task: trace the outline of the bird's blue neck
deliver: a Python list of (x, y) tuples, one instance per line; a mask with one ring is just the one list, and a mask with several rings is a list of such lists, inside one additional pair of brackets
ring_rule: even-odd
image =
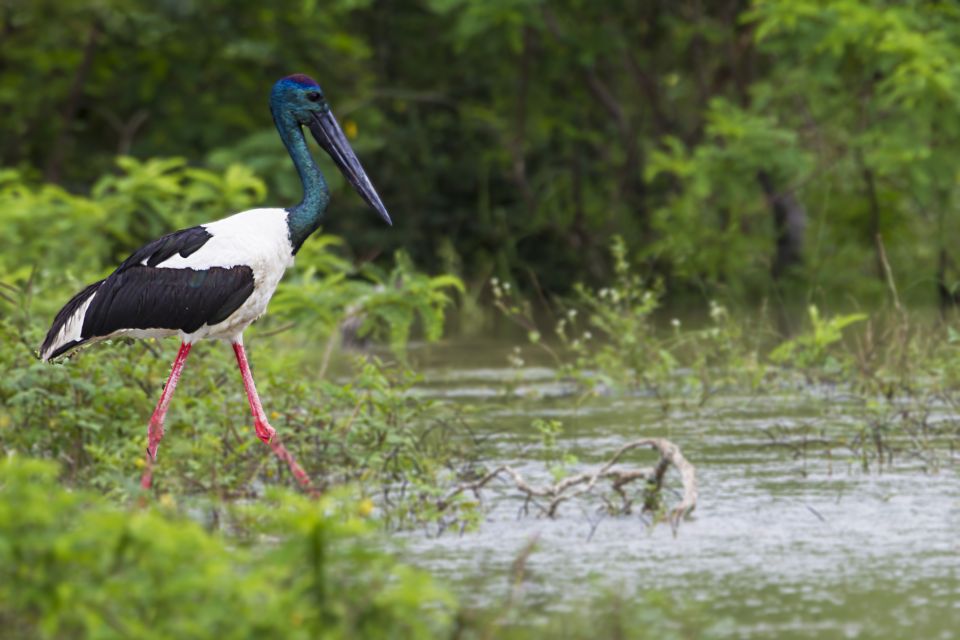
[(274, 118), (279, 133), (297, 169), (303, 187), (304, 195), (300, 203), (289, 209), (288, 222), (289, 235), (294, 255), (298, 252), (304, 241), (319, 227), (330, 198), (327, 183), (309, 151), (301, 126), (290, 113)]

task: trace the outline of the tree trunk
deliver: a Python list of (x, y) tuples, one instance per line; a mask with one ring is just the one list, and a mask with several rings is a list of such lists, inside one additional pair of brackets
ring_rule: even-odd
[[(857, 150), (856, 155), (857, 161), (860, 167), (865, 187), (868, 206), (867, 235), (872, 242), (880, 233), (880, 206), (876, 188), (875, 174), (865, 163), (861, 152)], [(877, 277), (882, 281), (886, 280), (885, 271), (879, 247), (875, 242), (875, 256)]]
[(938, 304), (941, 315), (949, 310), (956, 307), (960, 299), (960, 293), (953, 287), (949, 281), (947, 272), (952, 263), (946, 248), (941, 247), (939, 251), (938, 260), (938, 265), (936, 275), (936, 282), (938, 297)]
[(534, 44), (534, 33), (531, 27), (525, 27), (523, 33), (523, 45), (517, 65), (516, 92), (513, 133), (507, 145), (512, 157), (512, 172), (513, 180), (523, 199), (526, 211), (532, 215), (536, 208), (533, 191), (528, 180), (526, 164), (526, 143), (527, 109), (530, 81), (530, 70)]
[(778, 192), (769, 173), (761, 171), (756, 175), (765, 193), (773, 218), (775, 233), (775, 255), (771, 270), (771, 274), (774, 280), (779, 280), (791, 269), (802, 264), (802, 255), (807, 218), (807, 211), (792, 191)]
[(93, 62), (93, 58), (100, 33), (99, 24), (95, 21), (90, 27), (84, 47), (81, 61), (75, 73), (65, 105), (61, 115), (60, 128), (45, 169), (45, 180), (54, 183), (59, 183), (61, 179), (62, 166), (71, 137), (73, 123), (79, 109), (82, 96), (82, 91)]

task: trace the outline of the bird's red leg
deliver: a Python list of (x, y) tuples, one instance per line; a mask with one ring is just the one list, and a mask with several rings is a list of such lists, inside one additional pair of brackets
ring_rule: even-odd
[(183, 342), (180, 347), (167, 382), (163, 389), (160, 399), (151, 417), (148, 428), (148, 443), (146, 459), (146, 467), (142, 476), (141, 485), (142, 489), (149, 489), (152, 481), (152, 467), (156, 457), (158, 446), (164, 434), (164, 419), (172, 397), (180, 377), (187, 357), (191, 349), (191, 343)]
[(254, 424), (257, 436), (264, 442), (269, 445), (276, 455), (287, 464), (292, 474), (303, 487), (313, 492), (310, 478), (307, 474), (275, 436), (275, 431), (269, 424), (257, 392), (242, 343), (238, 341), (233, 343), (233, 347), (242, 376), (251, 411), (254, 419)]

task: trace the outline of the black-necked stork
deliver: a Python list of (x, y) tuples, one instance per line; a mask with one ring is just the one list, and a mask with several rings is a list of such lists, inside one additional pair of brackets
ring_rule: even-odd
[(231, 341), (240, 369), (258, 437), (285, 461), (299, 482), (308, 488), (311, 480), (274, 436), (256, 390), (242, 342), (243, 330), (263, 314), (285, 270), (292, 265), (300, 246), (319, 226), (329, 201), (329, 189), (307, 146), (302, 127), (306, 126), (365, 201), (390, 225), (390, 217), (337, 122), (319, 85), (307, 75), (295, 74), (277, 81), (272, 88), (269, 103), (274, 122), (299, 174), (305, 192), (301, 202), (290, 208), (256, 208), (210, 223), (170, 233), (138, 249), (108, 277), (83, 289), (59, 311), (39, 351), (44, 362), (67, 354), (78, 347), (111, 337), (181, 337), (181, 346), (148, 428), (147, 464), (141, 482), (142, 488), (150, 488), (153, 464), (163, 432), (164, 418), (192, 344), (203, 338)]

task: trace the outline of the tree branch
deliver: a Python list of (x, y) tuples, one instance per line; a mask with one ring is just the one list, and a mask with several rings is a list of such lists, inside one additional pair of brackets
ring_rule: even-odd
[[(461, 484), (454, 488), (438, 501), (438, 510), (446, 509), (456, 497), (465, 492), (470, 492), (479, 498), (480, 490), (496, 478), (506, 476), (512, 481), (516, 488), (526, 496), (528, 502), (536, 498), (550, 499), (548, 503), (540, 508), (543, 514), (551, 518), (555, 517), (558, 508), (563, 502), (592, 492), (600, 481), (608, 480), (612, 489), (621, 496), (623, 512), (629, 513), (632, 502), (623, 489), (628, 484), (638, 481), (646, 481), (650, 492), (655, 494), (660, 492), (666, 472), (671, 465), (680, 473), (683, 489), (681, 499), (669, 512), (668, 519), (672, 527), (677, 528), (680, 520), (695, 509), (698, 497), (698, 488), (694, 466), (687, 461), (677, 446), (668, 440), (659, 438), (644, 438), (627, 443), (617, 450), (608, 461), (593, 471), (569, 476), (550, 486), (533, 486), (515, 469), (507, 465), (499, 466), (475, 481)], [(640, 469), (623, 469), (614, 467), (626, 453), (639, 448), (650, 448), (659, 452), (660, 458), (654, 467)], [(649, 510), (651, 502), (649, 496), (643, 508)]]

